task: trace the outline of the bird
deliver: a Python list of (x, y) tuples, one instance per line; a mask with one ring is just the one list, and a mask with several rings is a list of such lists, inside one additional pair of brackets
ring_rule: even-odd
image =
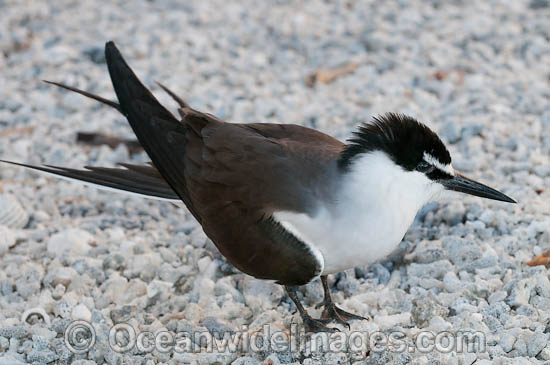
[[(125, 117), (151, 160), (149, 164), (139, 165), (123, 163), (115, 168), (85, 166), (81, 169), (3, 161), (100, 187), (184, 204), (223, 256), (237, 269), (253, 277), (282, 285), (299, 313), (306, 331), (313, 332), (339, 330), (327, 324), (335, 323), (349, 326), (350, 321), (368, 318), (339, 309), (331, 296), (327, 275), (379, 261), (392, 252), (400, 243), (421, 207), (448, 190), (509, 203), (517, 203), (514, 199), (488, 186), (467, 177), (454, 170), (449, 151), (435, 132), (412, 117), (397, 113), (388, 113), (361, 124), (345, 143), (322, 132), (295, 124), (250, 123), (244, 124), (226, 122), (211, 114), (195, 110), (165, 87), (161, 85), (180, 105), (178, 118), (165, 108), (141, 82), (129, 66), (114, 43), (110, 40), (105, 47), (105, 59), (118, 102), (56, 82), (50, 83), (81, 94), (114, 108)], [(302, 304), (298, 295), (298, 288), (320, 278), (324, 293), (320, 318), (313, 318)]]

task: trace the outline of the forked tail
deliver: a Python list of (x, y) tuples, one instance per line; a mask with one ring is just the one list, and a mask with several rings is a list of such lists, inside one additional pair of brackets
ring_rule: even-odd
[[(29, 168), (71, 180), (76, 180), (106, 190), (117, 190), (157, 199), (175, 201), (183, 201), (194, 214), (185, 182), (183, 161), (182, 157), (185, 151), (185, 138), (186, 126), (165, 109), (139, 80), (124, 60), (113, 42), (107, 42), (105, 50), (106, 60), (113, 85), (119, 101), (118, 103), (76, 88), (55, 82), (47, 81), (46, 82), (86, 96), (114, 108), (127, 118), (139, 141), (153, 162), (151, 165), (141, 165), (121, 164), (122, 168), (87, 167), (83, 170), (48, 165), (37, 166), (1, 160), (0, 161)], [(187, 103), (166, 87), (158, 83), (182, 108), (188, 107)]]

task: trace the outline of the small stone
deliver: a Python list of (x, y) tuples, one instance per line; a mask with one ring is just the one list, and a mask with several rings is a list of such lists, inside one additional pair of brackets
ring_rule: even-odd
[(452, 324), (446, 321), (440, 316), (434, 316), (429, 320), (429, 324), (428, 328), (436, 333), (440, 333), (445, 331), (449, 331), (452, 327)]
[(443, 279), (444, 286), (445, 290), (452, 293), (455, 292), (459, 291), (465, 287), (464, 283), (461, 282), (457, 276), (454, 271), (448, 271), (450, 272), (446, 273)]
[(200, 320), (203, 316), (203, 311), (201, 307), (195, 303), (189, 303), (187, 307), (185, 308), (184, 313), (186, 319), (193, 322), (199, 322)]
[(411, 263), (407, 268), (407, 272), (411, 280), (413, 279), (424, 278), (437, 279), (439, 280), (443, 278), (445, 274), (452, 270), (452, 264), (447, 260), (440, 260), (431, 263), (425, 264)]
[(487, 359), (480, 359), (480, 360), (475, 362), (476, 365), (493, 365), (495, 364), (491, 361)]
[(27, 363), (15, 357), (19, 354), (15, 353), (10, 353), (12, 352), (8, 353), (4, 353), (4, 354), (0, 356), (0, 365), (24, 365)]
[(260, 365), (260, 362), (257, 360), (249, 356), (244, 356), (237, 359), (233, 362), (232, 361), (231, 365)]
[(209, 256), (204, 256), (198, 260), (197, 265), (199, 269), (199, 273), (200, 271), (201, 273), (205, 271), (212, 261)]
[(103, 293), (100, 297), (96, 299), (96, 307), (101, 309), (107, 307), (111, 303), (116, 303), (123, 296), (126, 291), (128, 287), (128, 282), (126, 278), (114, 275), (102, 284), (101, 289)]
[(537, 294), (545, 298), (550, 298), (550, 280), (547, 275), (548, 274), (542, 273), (538, 275), (537, 274), (534, 288)]
[(60, 105), (66, 110), (70, 112), (75, 112), (84, 108), (87, 101), (85, 98), (79, 97), (80, 95), (71, 92), (69, 93), (64, 93), (62, 97), (60, 99)]
[(454, 201), (449, 204), (445, 206), (441, 212), (441, 219), (446, 223), (451, 226), (455, 226), (458, 224), (463, 222), (465, 213), (466, 213), (466, 209), (464, 208), (464, 204), (460, 201)]
[(9, 341), (6, 337), (0, 336), (0, 352), (6, 352), (9, 348)]
[(478, 245), (476, 245), (470, 241), (452, 236), (442, 238), (443, 249), (447, 251), (447, 256), (452, 263), (457, 267), (455, 271), (459, 272), (462, 270), (473, 271), (474, 262), (476, 262), (482, 255), (481, 251)]
[(219, 280), (215, 283), (214, 290), (214, 295), (218, 296), (222, 296), (227, 294), (231, 295), (232, 299), (240, 303), (244, 303), (244, 297), (240, 291), (235, 287), (234, 279), (230, 277), (226, 277)]
[(530, 303), (532, 304), (534, 308), (538, 309), (546, 313), (550, 313), (550, 300), (549, 298), (545, 298), (541, 296), (537, 295), (531, 297)]
[(115, 324), (128, 322), (132, 317), (135, 317), (137, 309), (135, 305), (123, 305), (123, 306), (119, 308), (113, 309), (110, 311), (110, 316), (112, 320)]
[(262, 363), (262, 365), (281, 365), (281, 363), (277, 354), (270, 354)]
[(441, 129), (441, 133), (444, 138), (446, 138), (449, 143), (453, 144), (460, 140), (461, 136), (461, 132), (457, 126), (456, 122), (452, 121), (448, 121), (443, 124), (443, 125)]
[[(130, 302), (136, 298), (148, 295), (147, 294), (147, 284), (139, 279), (132, 279), (125, 287), (123, 292), (113, 292), (113, 298), (115, 303), (120, 301), (124, 303)], [(112, 289), (115, 290), (115, 288)]]
[(63, 334), (66, 329), (70, 324), (72, 321), (69, 319), (58, 318), (54, 318), (50, 327), (49, 328), (56, 332), (58, 334)]
[(447, 317), (449, 310), (436, 302), (433, 298), (428, 296), (429, 297), (425, 297), (413, 300), (413, 308), (411, 312), (412, 318), (419, 328), (423, 328), (429, 323), (430, 319), (436, 316)]
[(469, 139), (471, 137), (480, 135), (483, 132), (484, 126), (483, 124), (471, 123), (469, 123), (469, 124), (462, 128), (462, 133), (461, 131), (462, 136), (465, 140)]
[(92, 360), (78, 359), (80, 360), (75, 360), (71, 362), (71, 365), (96, 365), (98, 364), (94, 361)]
[(410, 324), (411, 320), (411, 313), (406, 312), (393, 315), (378, 315), (374, 317), (375, 323), (379, 325), (382, 330), (394, 328), (400, 326), (406, 326)]
[(228, 364), (232, 364), (237, 357), (237, 353), (235, 353), (228, 351), (229, 352), (209, 353), (202, 353), (198, 354), (198, 363), (202, 365), (203, 364), (207, 365)]
[(130, 264), (128, 271), (128, 277), (138, 277), (146, 282), (153, 280), (162, 261), (161, 255), (155, 252), (151, 252), (134, 256)]
[(510, 295), (507, 297), (506, 302), (512, 307), (520, 307), (529, 304), (531, 289), (534, 285), (533, 280), (530, 278), (525, 279), (513, 282), (513, 285), (511, 289)]
[(28, 268), (24, 272), (23, 277), (18, 279), (15, 283), (17, 292), (24, 298), (27, 298), (38, 293), (41, 287), (41, 283), (44, 275), (43, 268), (33, 264), (30, 264)]
[(66, 288), (64, 285), (60, 284), (56, 285), (52, 293), (52, 298), (56, 300), (58, 300), (65, 294)]
[(0, 336), (8, 338), (20, 338), (25, 337), (28, 335), (28, 331), (26, 327), (22, 326), (14, 326), (12, 327), (8, 327), (0, 328)]
[(424, 264), (432, 263), (433, 262), (438, 261), (445, 257), (445, 254), (441, 247), (441, 243), (438, 241), (422, 241), (424, 242), (419, 242), (414, 250), (411, 254), (406, 255), (405, 260), (409, 262), (414, 262)]
[(198, 355), (193, 353), (180, 352), (176, 352), (173, 357), (173, 359), (179, 363), (188, 364), (199, 364), (198, 359)]
[(6, 296), (15, 292), (15, 287), (12, 281), (8, 280), (1, 280), (0, 283), (0, 294)]
[(531, 0), (530, 4), (529, 2), (529, 7), (533, 9), (541, 9), (550, 7), (550, 0)]
[[(414, 247), (413, 246), (410, 241), (401, 241), (396, 249), (387, 256), (385, 260), (389, 262), (391, 262), (397, 265), (400, 264), (404, 263), (404, 259), (407, 254), (411, 253)], [(357, 276), (358, 279), (361, 276)]]
[(176, 261), (178, 259), (176, 254), (171, 250), (164, 247), (161, 247), (159, 250), (161, 256), (165, 263), (172, 263)]
[(491, 358), (493, 359), (501, 356), (505, 356), (506, 354), (503, 350), (499, 344), (493, 346), (491, 345), (487, 346), (487, 351)]
[(57, 302), (56, 303), (54, 307), (54, 313), (58, 316), (62, 317), (63, 318), (71, 318), (71, 315), (74, 304), (71, 303), (63, 299), (62, 299)]
[(528, 343), (533, 333), (529, 330), (522, 329), (518, 331), (517, 339), (514, 345), (512, 351), (507, 355), (511, 355), (515, 357), (524, 357), (528, 356)]
[(252, 278), (246, 277), (243, 282), (243, 293), (246, 305), (250, 307), (255, 312), (259, 312), (276, 307), (280, 302), (284, 294), (283, 290), (281, 286), (271, 282), (259, 280)]
[(33, 336), (32, 349), (27, 356), (27, 360), (33, 362), (45, 363), (49, 363), (54, 361), (58, 359), (58, 355), (50, 349), (50, 346), (48, 342), (44, 337), (40, 336)]
[(172, 288), (172, 283), (167, 282), (158, 280), (153, 280), (148, 284), (147, 289), (148, 305), (152, 305), (158, 302), (163, 302), (167, 301), (170, 295)]
[(543, 348), (547, 346), (548, 342), (548, 334), (539, 332), (534, 332), (530, 337), (527, 342), (527, 352), (528, 356), (533, 357), (537, 356)]
[(384, 266), (380, 264), (375, 264), (372, 268), (373, 274), (374, 272), (374, 277), (378, 279), (378, 283), (381, 285), (386, 285), (389, 281), (391, 277), (391, 275), (388, 269)]
[(495, 213), (491, 210), (488, 209), (483, 212), (479, 218), (479, 219), (487, 225), (490, 225), (494, 223), (495, 217)]
[(114, 254), (106, 257), (105, 257), (102, 264), (105, 269), (109, 269), (118, 270), (124, 269), (126, 265), (126, 258), (123, 256), (117, 253)]
[(504, 301), (507, 296), (507, 294), (505, 291), (501, 290), (491, 294), (488, 299), (489, 304), (493, 304), (495, 303)]
[(73, 279), (78, 276), (77, 272), (73, 268), (69, 267), (58, 267), (47, 274), (45, 278), (46, 282), (50, 283), (51, 286), (56, 287), (60, 284), (66, 288), (70, 285)]
[(71, 318), (76, 321), (77, 320), (82, 320), (87, 322), (91, 322), (92, 318), (92, 316), (91, 312), (86, 306), (82, 304), (77, 304), (72, 310), (71, 314)]
[(47, 244), (47, 251), (59, 258), (64, 254), (67, 253), (73, 256), (80, 256), (86, 254), (91, 248), (89, 244), (95, 239), (91, 234), (84, 230), (72, 228), (52, 235)]
[(50, 220), (50, 215), (44, 211), (35, 211), (32, 216), (35, 221), (39, 223), (45, 222), (49, 220)]
[(503, 350), (507, 353), (511, 351), (516, 341), (516, 337), (510, 333), (506, 333), (501, 336), (499, 343), (499, 344)]
[(550, 345), (546, 345), (546, 347), (541, 351), (539, 355), (542, 360), (546, 360), (546, 361), (550, 360)]
[(234, 330), (226, 324), (223, 323), (215, 317), (208, 316), (202, 319), (199, 323), (199, 325), (205, 327), (215, 338), (220, 339), (224, 338), (224, 335), (227, 334), (234, 335)]
[(39, 336), (44, 337), (47, 341), (51, 341), (57, 336), (57, 332), (48, 329), (39, 325), (37, 327), (36, 325), (31, 327), (30, 332), (33, 336)]

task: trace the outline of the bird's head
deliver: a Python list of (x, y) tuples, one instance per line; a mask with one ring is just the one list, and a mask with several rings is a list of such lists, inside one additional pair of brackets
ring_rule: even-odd
[(378, 164), (391, 164), (400, 171), (399, 175), (411, 182), (411, 189), (425, 189), (430, 191), (447, 190), (452, 190), (480, 197), (506, 202), (515, 203), (515, 200), (496, 190), (464, 176), (453, 169), (449, 152), (435, 132), (413, 118), (400, 114), (390, 113), (375, 118), (371, 123), (362, 124), (349, 140), (339, 160), (339, 167), (345, 170), (350, 170), (357, 159), (361, 156), (367, 154), (374, 155), (381, 152), (385, 162), (378, 162)]

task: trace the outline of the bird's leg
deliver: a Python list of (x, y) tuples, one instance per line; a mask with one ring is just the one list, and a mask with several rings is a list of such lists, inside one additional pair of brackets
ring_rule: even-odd
[(306, 332), (334, 332), (339, 330), (335, 328), (330, 328), (325, 325), (322, 320), (313, 319), (307, 312), (299, 300), (297, 295), (295, 286), (285, 286), (285, 290), (290, 298), (294, 303), (296, 307), (299, 312), (306, 330)]
[(321, 321), (325, 322), (325, 323), (334, 321), (345, 325), (349, 328), (350, 327), (348, 321), (353, 320), (369, 320), (369, 318), (363, 317), (343, 310), (337, 307), (334, 302), (331, 295), (327, 280), (327, 275), (321, 276), (321, 280), (324, 292), (324, 298), (322, 303), (321, 303), (324, 307), (321, 317)]

